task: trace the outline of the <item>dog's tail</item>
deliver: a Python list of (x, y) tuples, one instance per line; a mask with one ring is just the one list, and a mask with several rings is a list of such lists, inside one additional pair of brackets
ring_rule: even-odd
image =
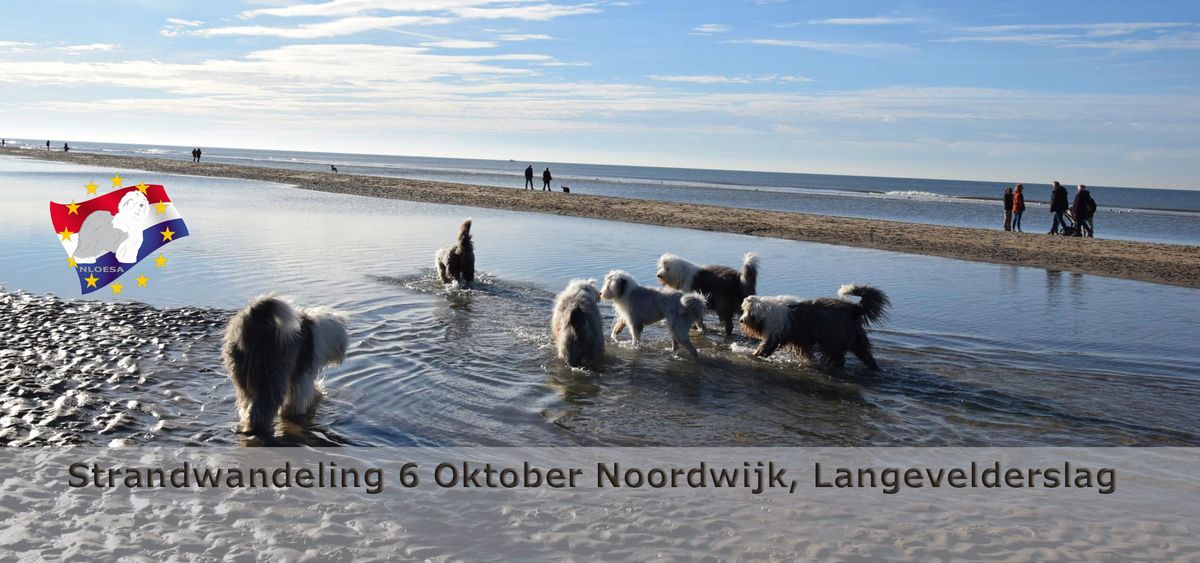
[(468, 218), (462, 222), (459, 228), (458, 235), (458, 246), (464, 249), (468, 249), (472, 247), (473, 243), (470, 231), (472, 224), (472, 218)]
[(756, 294), (756, 288), (759, 265), (759, 259), (756, 253), (750, 252), (745, 255), (742, 270), (739, 277), (743, 295), (743, 297)]
[(225, 366), (237, 390), (239, 409), (242, 413), (243, 431), (261, 435), (271, 435), (275, 417), (286, 396), (296, 361), (295, 348), (301, 333), (299, 316), (288, 303), (270, 294), (256, 299), (229, 321), (224, 337), (222, 353)]
[(681, 302), (687, 322), (687, 327), (702, 320), (705, 312), (706, 302), (706, 298), (702, 293), (696, 292), (693, 292), (682, 295)]
[(876, 323), (885, 319), (887, 314), (886, 310), (890, 304), (890, 300), (883, 291), (870, 286), (857, 284), (846, 284), (839, 289), (839, 296), (843, 298), (851, 296), (856, 296), (860, 298), (858, 305), (860, 309), (860, 316), (868, 323)]

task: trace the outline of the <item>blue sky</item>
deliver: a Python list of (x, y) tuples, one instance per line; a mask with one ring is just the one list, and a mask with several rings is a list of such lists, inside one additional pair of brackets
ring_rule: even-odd
[(1044, 182), (1054, 178), (1101, 185), (1200, 189), (1200, 4), (1193, 2), (802, 2), (794, 0), (663, 1), (473, 0), (202, 1), (7, 2), (0, 30), (0, 136), (145, 143), (922, 177)]

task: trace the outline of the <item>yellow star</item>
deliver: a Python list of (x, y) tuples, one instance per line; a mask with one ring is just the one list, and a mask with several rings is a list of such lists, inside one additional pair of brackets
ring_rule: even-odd
[(73, 199), (72, 199), (71, 203), (67, 205), (68, 210), (68, 214), (74, 214), (78, 215), (78, 212), (77, 212), (79, 205), (75, 203)]
[(71, 239), (72, 232), (64, 226), (64, 231), (58, 233), (61, 237), (61, 241), (70, 241)]
[(93, 274), (89, 274), (89, 276), (83, 279), (87, 282), (87, 287), (97, 287), (96, 284), (99, 278), (95, 278)]
[(114, 281), (112, 285), (112, 293), (115, 295), (122, 293), (123, 286), (118, 282)]
[(156, 267), (160, 268), (165, 267), (168, 260), (161, 252), (159, 257), (155, 258)]
[(121, 187), (123, 180), (117, 173), (113, 178), (110, 179), (112, 183), (112, 187)]
[(77, 268), (79, 266), (78, 265), (73, 256), (68, 256), (67, 261), (69, 266), (73, 268)]
[(165, 203), (160, 201), (159, 203), (155, 204), (156, 209), (158, 214), (165, 214), (166, 207)]
[(163, 242), (169, 241), (173, 241), (173, 235), (177, 233), (171, 231), (168, 226), (165, 230), (160, 232), (163, 237)]
[(136, 186), (139, 191), (143, 194), (145, 194), (149, 186), (147, 186), (143, 181)]
[(147, 282), (150, 280), (144, 276), (144, 274), (136, 278), (137, 286), (142, 287), (147, 287)]
[(93, 195), (97, 193), (98, 186), (93, 181), (89, 181), (89, 183), (84, 186), (88, 193)]

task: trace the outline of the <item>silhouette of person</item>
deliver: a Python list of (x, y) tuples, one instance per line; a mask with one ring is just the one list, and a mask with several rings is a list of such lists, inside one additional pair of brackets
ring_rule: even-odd
[(552, 178), (551, 172), (548, 167), (544, 171), (542, 175), (543, 183), (543, 191), (550, 191), (550, 185)]
[(197, 161), (197, 149), (193, 148), (192, 152), (191, 150), (192, 161), (195, 162)]
[(525, 182), (526, 189), (533, 190), (533, 179), (534, 173), (533, 169), (532, 164), (529, 164), (525, 170), (524, 174), (525, 176)]
[(196, 161), (199, 162), (201, 158), (202, 154), (202, 150), (200, 148), (196, 148)]
[(0, 139), (0, 147), (6, 146), (6, 139)]
[(46, 150), (49, 151), (51, 146), (51, 143), (48, 139), (46, 142)]
[(1052, 187), (1050, 211), (1053, 216), (1053, 222), (1049, 234), (1058, 234), (1062, 231), (1065, 235), (1069, 229), (1073, 229), (1073, 226), (1068, 226), (1065, 215), (1069, 207), (1067, 192), (1058, 181), (1054, 181)]
[(63, 152), (69, 152), (70, 149), (69, 144), (65, 143), (64, 142), (63, 148)]

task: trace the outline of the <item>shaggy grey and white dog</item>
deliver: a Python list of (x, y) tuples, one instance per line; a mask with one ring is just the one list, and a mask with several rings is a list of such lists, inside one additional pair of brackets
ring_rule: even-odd
[(441, 249), (436, 253), (435, 260), (440, 280), (444, 284), (455, 282), (461, 287), (469, 289), (475, 277), (475, 260), (473, 242), (470, 232), (472, 221), (469, 217), (459, 227), (457, 242)]
[(308, 413), (318, 397), (316, 386), (317, 375), (325, 366), (340, 364), (345, 357), (348, 341), (345, 316), (323, 308), (308, 308), (297, 310), (289, 303), (272, 295), (265, 295), (252, 300), (247, 307), (236, 313), (227, 325), (222, 351), (225, 367), (235, 387), (242, 432), (258, 435), (272, 435), (276, 415), (297, 419)]
[(704, 312), (704, 296), (698, 293), (685, 293), (675, 289), (641, 286), (626, 271), (614, 270), (606, 275), (601, 297), (614, 303), (618, 316), (611, 331), (614, 341), (627, 324), (630, 328), (634, 345), (640, 344), (640, 336), (645, 325), (664, 320), (672, 336), (672, 351), (683, 345), (694, 358), (698, 358), (698, 352), (689, 339), (689, 328), (702, 319)]
[[(845, 285), (839, 289), (839, 299), (823, 298), (804, 300), (789, 296), (762, 297), (748, 296), (743, 303), (741, 323), (743, 330), (752, 337), (762, 339), (754, 355), (767, 358), (783, 345), (795, 348), (805, 360), (812, 361), (816, 352), (820, 352), (828, 363), (836, 368), (844, 366), (847, 351), (852, 352), (870, 369), (877, 370), (878, 366), (871, 352), (871, 344), (866, 331), (867, 325), (883, 321), (890, 302), (884, 291), (865, 285)], [(861, 299), (856, 303), (845, 298), (855, 295)]]
[(78, 234), (78, 243), (72, 255), (78, 263), (92, 264), (101, 256), (111, 251), (119, 263), (135, 263), (143, 240), (143, 225), (151, 212), (147, 197), (138, 190), (131, 190), (120, 199), (117, 214), (111, 214), (106, 211), (94, 211), (85, 218)]
[[(741, 272), (727, 266), (713, 265), (699, 266), (674, 254), (664, 254), (658, 261), (657, 279), (661, 284), (686, 292), (697, 291), (705, 296), (707, 309), (717, 314), (723, 324), (726, 336), (732, 335), (733, 329), (733, 318), (741, 309), (744, 298), (755, 294), (759, 264), (757, 255), (753, 253), (746, 253)], [(699, 322), (699, 329), (704, 332), (703, 320)]]
[(604, 353), (604, 339), (601, 315), (598, 304), (600, 294), (593, 280), (576, 279), (571, 281), (565, 289), (557, 295), (551, 322), (552, 333), (555, 341), (558, 357), (572, 367), (578, 367), (601, 358)]

